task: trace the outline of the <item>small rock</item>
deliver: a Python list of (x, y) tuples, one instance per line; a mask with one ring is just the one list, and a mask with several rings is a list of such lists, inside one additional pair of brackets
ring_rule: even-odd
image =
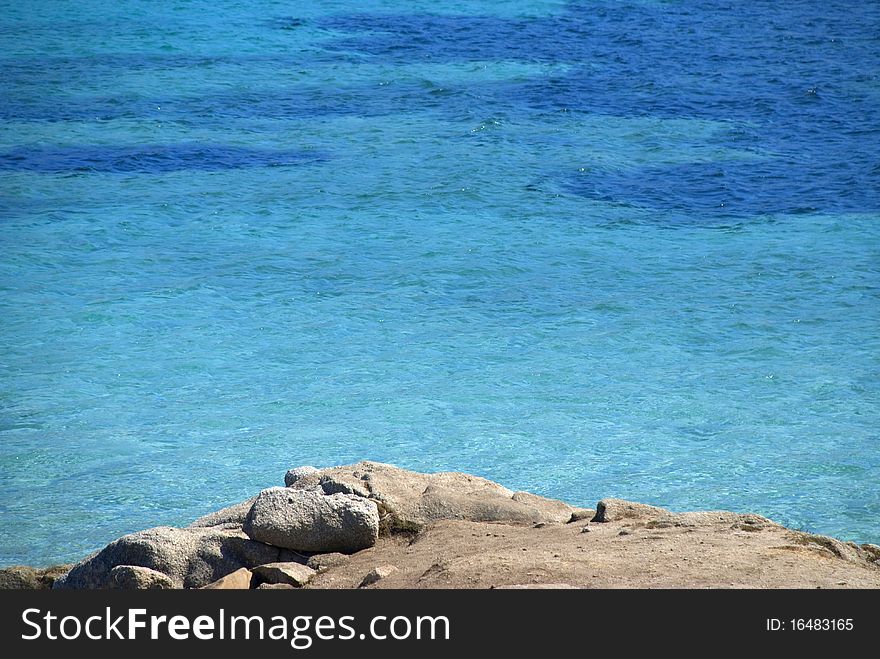
[(543, 528), (547, 526), (547, 524), (543, 522), (539, 522), (539, 523), (533, 525), (533, 528), (539, 529)]
[(316, 573), (316, 571), (305, 565), (293, 562), (285, 563), (274, 563), (262, 565), (257, 567), (253, 570), (256, 576), (263, 581), (270, 583), (284, 583), (296, 587), (303, 587)]
[(158, 571), (145, 567), (129, 565), (119, 565), (112, 568), (110, 572), (111, 582), (109, 586), (113, 589), (136, 590), (169, 589), (174, 589), (175, 585), (170, 577)]
[(365, 575), (359, 586), (361, 588), (371, 585), (387, 577), (399, 569), (395, 566), (391, 565), (383, 565), (375, 568)]
[(233, 572), (224, 576), (217, 580), (202, 587), (204, 589), (249, 589), (252, 581), (252, 571), (246, 568), (241, 568)]
[(279, 547), (301, 551), (328, 553), (332, 552), (352, 553), (373, 546), (378, 538), (379, 517), (376, 503), (360, 497), (344, 494), (325, 495), (317, 492), (278, 487), (265, 490), (259, 494), (244, 524), (244, 531), (253, 539)]
[(592, 532), (592, 530), (590, 526), (588, 525), (581, 529), (581, 533), (588, 533)]
[(348, 555), (336, 552), (331, 553), (317, 554), (309, 558), (306, 565), (318, 572), (323, 572), (333, 567), (337, 567), (346, 563), (351, 559)]
[(625, 530), (621, 530), (618, 535), (622, 536), (631, 535), (631, 531), (624, 529)]
[(294, 487), (299, 482), (298, 489), (303, 489), (301, 486), (303, 481), (307, 480), (316, 484), (319, 482), (316, 476), (320, 473), (318, 469), (312, 466), (307, 465), (294, 468), (287, 471), (284, 477), (284, 482), (286, 487)]
[(262, 583), (255, 589), (260, 589), (264, 590), (271, 589), (296, 589), (296, 587), (290, 584), (286, 583)]

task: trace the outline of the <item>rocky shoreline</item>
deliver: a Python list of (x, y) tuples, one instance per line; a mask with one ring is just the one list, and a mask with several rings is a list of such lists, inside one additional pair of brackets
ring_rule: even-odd
[(515, 492), (483, 478), (460, 473), (422, 474), (375, 462), (362, 462), (323, 470), (303, 466), (286, 472), (284, 487), (268, 488), (249, 500), (199, 518), (186, 528), (158, 527), (123, 536), (75, 565), (40, 569), (17, 566), (0, 570), (0, 588), (131, 589), (461, 588), (880, 588), (880, 546), (839, 541), (833, 538), (790, 530), (758, 515), (723, 512), (672, 513), (661, 508), (615, 499), (601, 500), (593, 511), (525, 492)]

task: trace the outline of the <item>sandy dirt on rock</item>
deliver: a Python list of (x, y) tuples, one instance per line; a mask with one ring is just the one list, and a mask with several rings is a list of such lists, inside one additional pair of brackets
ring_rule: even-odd
[(526, 526), (451, 520), (436, 521), (417, 534), (382, 537), (376, 546), (353, 555), (345, 564), (333, 567), (317, 575), (307, 588), (357, 588), (371, 569), (389, 565), (398, 568), (369, 588), (488, 588), (517, 585), (538, 586), (542, 584), (566, 585), (582, 588), (880, 588), (880, 567), (871, 561), (843, 558), (823, 544), (823, 537), (799, 533), (774, 524), (731, 524), (730, 514), (703, 513), (696, 522), (678, 524), (663, 520), (627, 519), (602, 523), (579, 522)]

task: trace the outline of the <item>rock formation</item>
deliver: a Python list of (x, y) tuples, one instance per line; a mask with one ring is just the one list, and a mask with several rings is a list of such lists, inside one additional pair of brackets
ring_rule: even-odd
[(199, 588), (220, 589), (377, 588), (786, 587), (880, 587), (880, 548), (787, 529), (759, 515), (724, 512), (674, 513), (658, 507), (616, 499), (601, 499), (594, 512), (525, 492), (515, 492), (483, 478), (460, 473), (421, 474), (378, 463), (364, 462), (322, 470), (304, 466), (287, 471), (284, 487), (272, 487), (243, 502), (204, 516), (185, 528), (159, 527), (123, 536), (77, 564), (41, 570), (18, 566), (0, 570), (0, 588)]

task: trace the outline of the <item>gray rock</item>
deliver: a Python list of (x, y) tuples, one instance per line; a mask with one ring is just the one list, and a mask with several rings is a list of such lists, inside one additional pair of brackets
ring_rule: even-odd
[(241, 526), (244, 522), (256, 498), (257, 497), (253, 497), (247, 500), (205, 515), (192, 522), (189, 526), (191, 528), (221, 526)]
[(214, 589), (223, 590), (228, 589), (233, 590), (250, 589), (253, 577), (253, 573), (247, 568), (242, 567), (202, 587), (202, 589)]
[(130, 565), (117, 565), (110, 570), (110, 587), (114, 589), (137, 590), (166, 589), (173, 589), (175, 585), (171, 578), (160, 572), (149, 568)]
[(316, 467), (306, 465), (294, 468), (287, 471), (284, 478), (285, 487), (295, 487), (298, 489), (314, 489), (318, 484), (320, 472)]
[(277, 487), (262, 491), (253, 506), (244, 525), (245, 532), (253, 539), (280, 547), (299, 551), (352, 553), (373, 546), (378, 538), (379, 518), (376, 503), (363, 498), (345, 494), (325, 495), (317, 492)]
[(301, 587), (308, 583), (317, 572), (313, 569), (299, 563), (287, 563), (279, 562), (258, 566), (254, 570), (254, 574), (264, 582), (273, 584), (284, 583), (297, 587)]
[(358, 588), (363, 588), (373, 584), (389, 576), (398, 570), (397, 566), (389, 565), (383, 565), (375, 568), (365, 575)]
[(56, 579), (69, 571), (72, 565), (60, 565), (47, 568), (35, 568), (27, 566), (11, 566), (0, 570), (0, 589), (4, 590), (37, 589), (50, 589)]
[(77, 564), (54, 584), (54, 588), (92, 589), (109, 588), (112, 584), (112, 568), (121, 565), (146, 567), (169, 576), (175, 588), (197, 588), (216, 580), (242, 567), (250, 567), (276, 561), (279, 554), (278, 548), (253, 540), (238, 530), (221, 529), (216, 527), (179, 529), (170, 527), (157, 527), (121, 537), (103, 549)]
[(456, 519), (483, 522), (499, 522), (519, 524), (552, 523), (567, 523), (576, 509), (560, 501), (549, 499), (525, 492), (514, 492), (494, 482), (478, 477), (461, 473), (422, 474), (375, 462), (362, 462), (352, 465), (326, 469), (321, 472), (321, 487), (325, 493), (346, 493), (368, 498), (377, 502), (385, 531), (417, 531), (430, 522), (443, 519)]
[(309, 558), (306, 565), (320, 573), (332, 568), (346, 564), (351, 559), (348, 555), (336, 552), (329, 553), (317, 554)]

